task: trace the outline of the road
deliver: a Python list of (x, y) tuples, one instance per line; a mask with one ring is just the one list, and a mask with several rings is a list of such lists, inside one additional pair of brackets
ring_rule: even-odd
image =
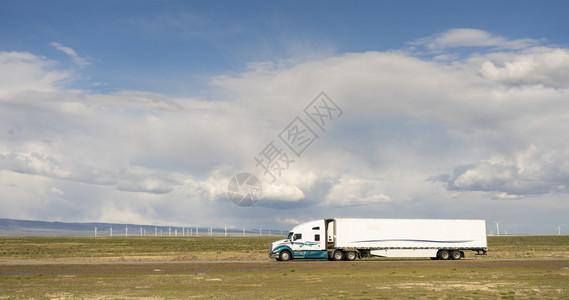
[[(140, 260), (138, 261), (69, 261), (30, 261), (0, 262), (0, 266), (5, 265), (73, 265), (78, 264), (82, 265), (115, 264), (194, 264), (222, 264), (245, 263), (276, 263), (280, 264), (295, 263), (317, 263), (321, 262), (330, 263), (346, 263), (344, 262), (330, 262), (326, 260), (314, 259), (298, 259), (286, 262), (279, 262), (272, 260), (199, 260), (167, 261)], [(559, 261), (569, 261), (569, 258), (499, 258), (477, 259), (470, 259), (462, 259), (459, 261), (492, 261), (496, 262), (503, 261), (546, 261), (550, 260)], [(426, 259), (400, 259), (386, 258), (384, 259), (366, 259), (352, 261), (357, 263), (372, 262), (411, 262), (430, 261)]]
[(391, 259), (379, 260), (365, 260), (336, 262), (321, 260), (297, 260), (288, 262), (266, 261), (144, 261), (122, 262), (24, 262), (16, 263), (4, 262), (0, 263), (0, 276), (60, 275), (64, 276), (126, 274), (138, 275), (153, 274), (202, 274), (214, 272), (249, 272), (262, 270), (287, 271), (293, 268), (298, 271), (305, 270), (368, 270), (437, 268), (444, 269), (454, 268), (469, 269), (483, 269), (492, 268), (496, 269), (517, 268), (548, 268), (564, 270), (569, 270), (569, 258), (531, 258), (529, 259), (467, 259), (455, 261), (407, 260), (395, 260)]

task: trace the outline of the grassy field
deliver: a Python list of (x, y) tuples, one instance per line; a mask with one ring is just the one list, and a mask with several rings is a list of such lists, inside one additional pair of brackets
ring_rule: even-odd
[(490, 250), (490, 257), (512, 258), (535, 257), (569, 257), (569, 236), (565, 235), (559, 236), (554, 235), (550, 236), (488, 236), (488, 246)]
[[(160, 260), (171, 261), (194, 260), (263, 260), (267, 259), (269, 244), (282, 237), (127, 237), (100, 237), (96, 238), (82, 237), (77, 238), (67, 237), (0, 237), (0, 262), (15, 261), (120, 261)], [(569, 236), (488, 236), (489, 251), (487, 256), (478, 258), (512, 258), (535, 257), (550, 257), (569, 258)], [(467, 257), (473, 258), (473, 253), (467, 252)]]
[(96, 238), (82, 237), (75, 238), (69, 237), (0, 237), (0, 261), (99, 261), (150, 260), (246, 260), (266, 258), (269, 244), (280, 237), (158, 237), (112, 237), (100, 237)]
[[(135, 299), (214, 298), (218, 299), (283, 298), (296, 299), (300, 298), (389, 299), (393, 298), (420, 299), (520, 299), (569, 298), (569, 236), (490, 236), (489, 240), (489, 255), (461, 261), (449, 261), (378, 259), (344, 262), (295, 260), (291, 262), (277, 262), (267, 258), (268, 244), (279, 237), (149, 238), (54, 238), (5, 237), (0, 239), (0, 299), (74, 299), (78, 298), (99, 299)], [(467, 258), (474, 258), (471, 254), (467, 252)]]

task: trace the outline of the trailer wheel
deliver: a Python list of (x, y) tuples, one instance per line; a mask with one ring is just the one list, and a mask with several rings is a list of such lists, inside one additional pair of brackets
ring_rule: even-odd
[(343, 260), (344, 256), (343, 252), (339, 250), (335, 250), (333, 253), (332, 257), (334, 261), (339, 261)]
[(279, 255), (280, 262), (281, 261), (288, 261), (292, 259), (292, 257), (291, 253), (287, 250), (283, 250)]
[(357, 256), (356, 252), (350, 251), (345, 253), (345, 259), (349, 261), (352, 261), (356, 259), (357, 257)]
[(451, 256), (450, 255), (449, 251), (445, 250), (442, 250), (438, 252), (438, 258), (441, 260), (449, 260)]
[(457, 260), (461, 259), (462, 256), (460, 251), (458, 250), (453, 250), (450, 254), (452, 260)]

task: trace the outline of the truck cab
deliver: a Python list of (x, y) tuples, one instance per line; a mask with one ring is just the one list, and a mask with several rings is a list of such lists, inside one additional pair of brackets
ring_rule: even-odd
[(269, 257), (284, 261), (296, 258), (327, 258), (325, 220), (316, 220), (299, 225), (295, 227), (290, 231), (285, 239), (271, 243), (269, 251)]

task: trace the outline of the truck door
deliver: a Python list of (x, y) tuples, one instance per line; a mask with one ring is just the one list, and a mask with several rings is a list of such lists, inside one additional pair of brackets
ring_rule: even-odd
[(302, 238), (296, 242), (302, 241), (302, 245), (300, 246), (300, 250), (309, 251), (318, 251), (325, 250), (324, 229), (322, 225), (318, 226), (315, 226), (306, 231), (302, 233)]
[(326, 223), (327, 228), (326, 233), (326, 237), (327, 249), (333, 248), (334, 247), (335, 237), (334, 226), (334, 222), (335, 221), (331, 220)]

